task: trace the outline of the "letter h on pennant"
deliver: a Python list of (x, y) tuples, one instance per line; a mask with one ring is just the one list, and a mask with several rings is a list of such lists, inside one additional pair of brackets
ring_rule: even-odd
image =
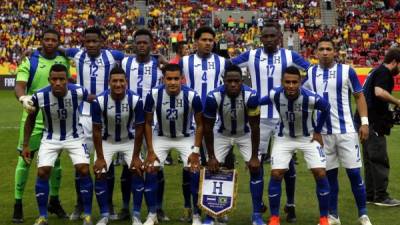
[[(223, 182), (219, 181), (221, 182), (213, 181), (213, 183), (214, 185), (212, 194), (216, 194), (221, 195), (223, 194), (222, 190)], [(217, 192), (218, 190), (218, 194)]]

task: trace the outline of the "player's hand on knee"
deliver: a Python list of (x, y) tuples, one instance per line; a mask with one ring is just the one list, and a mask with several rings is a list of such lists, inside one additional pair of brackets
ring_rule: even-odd
[(323, 146), (323, 142), (322, 135), (319, 133), (314, 132), (313, 135), (312, 140), (311, 138), (311, 142), (316, 141), (321, 145), (322, 148)]
[(107, 172), (107, 165), (105, 160), (103, 159), (105, 158), (97, 158), (94, 164), (93, 168), (96, 178), (99, 179), (101, 178), (102, 174)]
[(200, 154), (196, 153), (191, 153), (189, 157), (188, 158), (188, 164), (190, 168), (191, 172), (198, 172), (200, 169)]
[(143, 174), (143, 166), (144, 168), (142, 160), (138, 157), (133, 157), (130, 167), (130, 170), (134, 173), (135, 173), (140, 176), (144, 175)]
[(150, 151), (152, 152), (148, 152), (146, 159), (146, 161), (144, 163), (144, 167), (147, 173), (152, 173), (156, 172), (160, 164), (160, 160), (158, 159), (156, 153), (155, 155), (154, 151)]
[(23, 151), (21, 152), (21, 156), (22, 156), (24, 161), (26, 162), (24, 163), (30, 164), (31, 162), (31, 157), (30, 150), (28, 148), (24, 147)]
[(36, 109), (32, 100), (32, 96), (28, 95), (24, 95), (20, 97), (19, 96), (19, 100), (23, 106), (24, 109), (29, 113), (33, 113)]
[(363, 142), (367, 140), (369, 136), (369, 129), (368, 125), (362, 125), (359, 130), (359, 137), (361, 141), (362, 142)]
[(218, 172), (219, 170), (219, 164), (218, 160), (214, 157), (209, 157), (207, 164), (208, 170), (209, 170), (214, 173), (214, 172)]
[(248, 167), (250, 171), (251, 172), (253, 173), (258, 172), (261, 165), (260, 160), (259, 161), (258, 157), (251, 157), (251, 158), (248, 163)]
[(144, 167), (147, 173), (153, 173), (158, 169), (159, 163), (160, 162), (156, 155), (153, 151), (149, 151), (146, 158)]

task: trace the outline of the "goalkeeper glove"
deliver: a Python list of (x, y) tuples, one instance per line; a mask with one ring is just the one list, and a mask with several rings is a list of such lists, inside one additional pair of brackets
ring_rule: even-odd
[(31, 113), (35, 111), (37, 109), (34, 106), (32, 99), (32, 96), (28, 95), (24, 95), (20, 97), (19, 96), (19, 100), (23, 106), (24, 109), (29, 113)]

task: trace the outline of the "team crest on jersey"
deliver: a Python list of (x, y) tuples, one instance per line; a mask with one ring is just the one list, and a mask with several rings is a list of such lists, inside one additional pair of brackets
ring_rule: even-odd
[(129, 104), (127, 103), (122, 103), (121, 106), (121, 112), (128, 112), (129, 110)]
[(144, 75), (151, 75), (152, 67), (150, 66), (144, 66)]
[(298, 103), (297, 103), (293, 105), (293, 111), (302, 111), (302, 104)]
[(274, 57), (273, 55), (273, 64), (280, 64), (281, 62), (281, 57), (279, 55), (275, 55)]
[(336, 77), (336, 71), (332, 70), (330, 71), (329, 72), (328, 79), (335, 79)]
[(64, 99), (64, 107), (72, 107), (72, 99)]
[(215, 69), (215, 62), (208, 62), (208, 69)]
[(202, 169), (200, 177), (200, 184), (199, 205), (201, 209), (207, 212), (207, 214), (211, 215), (214, 217), (221, 217), (225, 215), (233, 210), (236, 204), (237, 188), (237, 170), (221, 170), (217, 173), (212, 173), (206, 169)]

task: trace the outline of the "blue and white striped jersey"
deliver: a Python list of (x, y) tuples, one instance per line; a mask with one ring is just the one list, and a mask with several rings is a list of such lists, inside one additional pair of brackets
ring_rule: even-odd
[(242, 90), (240, 95), (233, 99), (226, 95), (225, 87), (226, 86), (222, 85), (208, 94), (205, 105), (204, 110), (204, 116), (210, 118), (215, 119), (218, 114), (218, 132), (228, 136), (233, 135), (240, 134), (238, 135), (244, 134), (250, 132), (248, 121), (248, 117), (249, 115), (248, 110), (255, 109), (259, 106), (259, 100), (256, 91), (245, 85), (242, 85)]
[(92, 119), (93, 123), (102, 124), (102, 134), (103, 140), (106, 140), (110, 142), (122, 142), (134, 138), (134, 128), (135, 124), (144, 123), (144, 118), (143, 103), (140, 97), (133, 93), (133, 91), (127, 90), (125, 97), (121, 100), (114, 100), (111, 96), (111, 90), (107, 90), (100, 94), (92, 104)]
[(201, 99), (194, 90), (182, 85), (180, 93), (176, 96), (172, 96), (168, 95), (165, 89), (165, 85), (160, 85), (159, 87), (153, 88), (151, 92), (149, 92), (146, 98), (144, 110), (145, 112), (156, 113), (158, 123), (156, 127), (159, 136), (164, 136), (173, 138), (178, 137), (190, 136), (193, 132), (191, 124), (195, 113), (202, 112), (202, 106)]
[(121, 65), (125, 72), (127, 77), (128, 83), (128, 89), (133, 91), (142, 98), (146, 97), (147, 93), (153, 88), (159, 85), (161, 81), (162, 75), (162, 71), (158, 67), (158, 59), (152, 56), (150, 61), (146, 63), (141, 63), (137, 62), (136, 58), (132, 56), (128, 57), (125, 57), (122, 61)]
[[(328, 115), (330, 108), (330, 104), (320, 96), (315, 93), (304, 88), (301, 88), (299, 96), (294, 100), (289, 100), (285, 95), (283, 87), (276, 87), (271, 90), (269, 95), (260, 99), (260, 104), (264, 105), (266, 104), (273, 105), (279, 114), (280, 121), (277, 133), (278, 136), (289, 136), (291, 137), (308, 136), (314, 131), (320, 133)], [(317, 123), (314, 127), (313, 115), (316, 110), (319, 110), (320, 115), (318, 118)]]
[[(256, 49), (245, 52), (231, 60), (232, 63), (241, 67), (247, 67), (251, 77), (252, 88), (255, 89), (260, 97), (268, 95), (270, 90), (274, 87), (281, 85), (281, 78), (284, 70), (288, 67), (293, 65), (301, 68), (307, 70), (310, 64), (301, 57), (300, 55), (293, 51), (282, 48), (272, 54), (265, 53), (263, 48)], [(274, 109), (272, 105), (261, 106), (261, 118), (279, 118), (278, 112)]]
[(114, 50), (110, 50), (102, 49), (100, 55), (96, 58), (90, 58), (87, 53), (86, 49), (71, 48), (66, 50), (66, 56), (73, 58), (76, 65), (77, 75), (77, 83), (88, 90), (90, 94), (97, 95), (108, 89), (109, 74), (111, 70), (115, 65), (117, 61), (121, 61), (124, 57), (124, 53)]
[(331, 134), (356, 132), (353, 120), (353, 114), (351, 108), (351, 93), (359, 93), (363, 91), (355, 71), (349, 65), (341, 64), (335, 64), (331, 69), (324, 69), (317, 65), (309, 68), (307, 73), (307, 77), (303, 82), (303, 86), (308, 89), (313, 91), (322, 96), (330, 103), (331, 109), (326, 123), (321, 133)]
[(179, 64), (186, 79), (187, 85), (192, 89), (199, 93), (203, 104), (204, 105), (206, 98), (208, 93), (216, 88), (222, 84), (222, 77), (226, 68), (227, 60), (223, 57), (216, 54), (212, 54), (207, 58), (200, 58), (197, 54), (193, 54), (188, 56), (185, 56), (180, 60)]
[(88, 92), (80, 86), (72, 84), (67, 84), (67, 88), (68, 90), (66, 96), (62, 97), (57, 97), (53, 95), (51, 87), (50, 85), (40, 90), (32, 96), (32, 100), (36, 108), (41, 110), (45, 121), (44, 125), (45, 129), (42, 137), (51, 140), (60, 140), (58, 141), (68, 140), (81, 137), (83, 136), (83, 131), (81, 127), (78, 123), (79, 107), (82, 102), (87, 100)]

